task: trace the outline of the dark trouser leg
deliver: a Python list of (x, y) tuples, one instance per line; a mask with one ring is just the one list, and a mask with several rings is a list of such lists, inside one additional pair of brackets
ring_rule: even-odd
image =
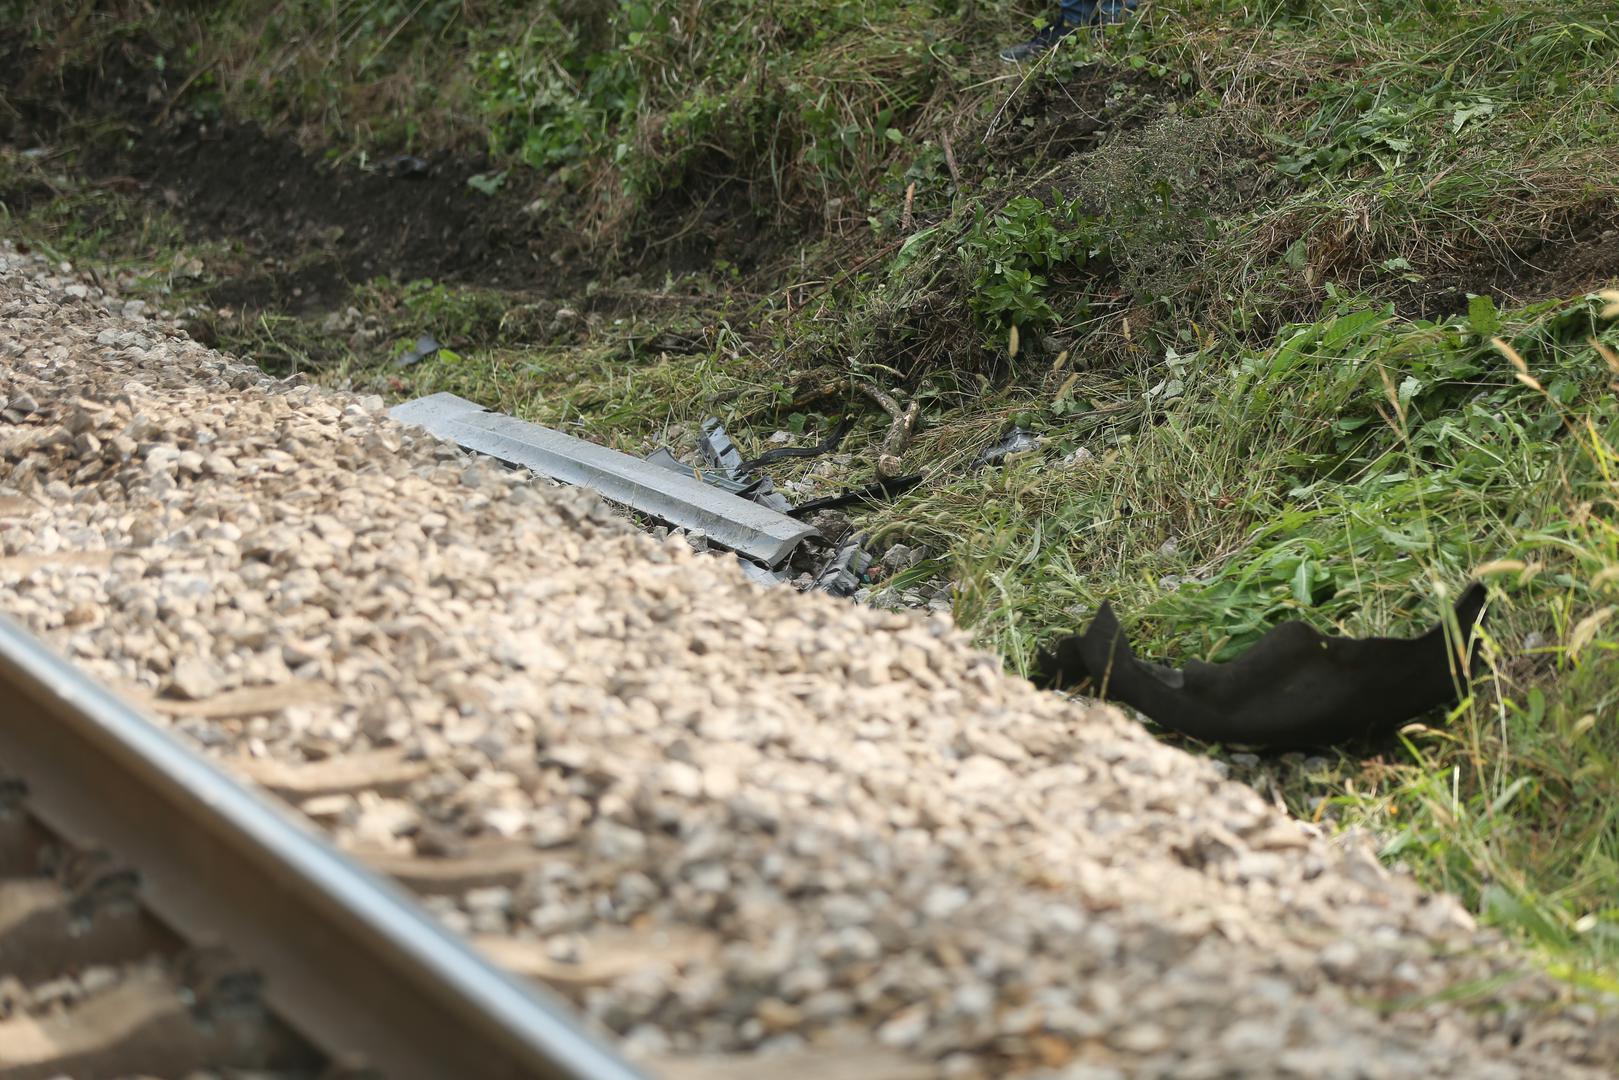
[(1136, 7), (1136, 0), (1059, 0), (1059, 18), (1055, 24), (1045, 27), (1034, 38), (1001, 50), (1000, 55), (1003, 60), (1011, 62), (1030, 60), (1042, 54), (1067, 35), (1083, 27), (1121, 21)]
[(1136, 0), (1060, 0), (1060, 18), (1064, 27), (1077, 27), (1122, 21), (1136, 6)]

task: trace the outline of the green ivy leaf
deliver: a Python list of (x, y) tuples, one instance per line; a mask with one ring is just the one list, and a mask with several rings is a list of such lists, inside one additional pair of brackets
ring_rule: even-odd
[(1492, 298), (1484, 295), (1475, 295), (1469, 297), (1468, 310), (1468, 322), (1471, 329), (1481, 337), (1488, 338), (1498, 335), (1502, 325), (1499, 313)]

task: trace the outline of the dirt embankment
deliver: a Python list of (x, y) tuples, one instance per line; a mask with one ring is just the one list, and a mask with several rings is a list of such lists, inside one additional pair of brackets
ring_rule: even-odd
[[(865, 214), (851, 198), (842, 217), (819, 205), (765, 206), (741, 178), (758, 164), (700, 153), (640, 210), (606, 226), (574, 219), (577, 199), (519, 167), (492, 196), (467, 182), (503, 169), (478, 153), (448, 150), (422, 158), (315, 149), (250, 123), (200, 118), (185, 105), (191, 75), (154, 64), (156, 45), (135, 38), (106, 49), (91, 62), (66, 63), (47, 49), (0, 34), (8, 110), (0, 110), (0, 142), (43, 155), (0, 185), (0, 199), (17, 214), (87, 190), (111, 189), (126, 197), (122, 205), (84, 204), (79, 228), (118, 238), (150, 227), (139, 219), (160, 215), (193, 243), (211, 243), (220, 254), (200, 298), (209, 312), (193, 326), (211, 339), (243, 341), (259, 316), (302, 318), (310, 327), (299, 347), (317, 362), (327, 360), (314, 326), (348, 306), (355, 286), (378, 278), (440, 281), (504, 292), (514, 308), (537, 300), (616, 316), (636, 307), (624, 295), (723, 265), (733, 297), (749, 302), (797, 282), (879, 267), (903, 238), (890, 236), (871, 266)], [(949, 166), (954, 194), (922, 199), (905, 213), (915, 230), (945, 220), (958, 196), (1000, 176), (988, 206), (1020, 193), (1043, 198), (1093, 169), (1096, 152), (1155, 123), (1186, 91), (1170, 81), (1093, 64), (1066, 81), (1036, 79), (1009, 96), (991, 119), (956, 117)], [(1341, 223), (1344, 236), (1288, 219), (1258, 231), (1252, 256), (1262, 262), (1304, 242), (1312, 281), (1374, 282), (1408, 316), (1441, 317), (1465, 310), (1468, 293), (1486, 293), (1505, 303), (1566, 296), (1619, 274), (1619, 207), (1606, 197), (1569, 212), (1559, 211), (1443, 266), (1420, 266), (1406, 283), (1380, 277), (1366, 266), (1392, 254), (1362, 250), (1353, 222)], [(1274, 147), (1251, 133), (1221, 136), (1208, 146), (1157, 147), (1174, 157), (1150, 175), (1110, 185), (1118, 199), (1167, 182), (1174, 213), (1132, 229), (1132, 250), (1063, 287), (1093, 293), (1096, 310), (1148, 322), (1147, 297), (1202, 291), (1200, 233), (1204, 219), (1240, 220), (1276, 201), (1288, 184), (1275, 170)], [(965, 297), (943, 286), (927, 292), (879, 326), (871, 344), (879, 362), (923, 374), (974, 336)], [(1257, 327), (1313, 309), (1321, 298), (1307, 287), (1297, 297), (1298, 311), (1254, 313)], [(1218, 163), (1181, 183), (1170, 174), (1201, 153)], [(800, 265), (800, 254), (824, 241), (816, 266)], [(733, 321), (744, 333), (761, 332), (750, 317)]]

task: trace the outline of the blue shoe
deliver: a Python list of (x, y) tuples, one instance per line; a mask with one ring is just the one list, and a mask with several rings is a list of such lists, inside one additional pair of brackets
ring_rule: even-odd
[(1044, 28), (1029, 40), (1002, 49), (998, 55), (1003, 61), (1015, 63), (1034, 58), (1044, 53), (1069, 34), (1076, 30), (1077, 26), (1061, 24), (1054, 24)]
[(1062, 0), (1060, 21), (1043, 29), (1029, 40), (1003, 49), (999, 54), (1001, 59), (1008, 62), (1021, 62), (1041, 55), (1065, 37), (1081, 27), (1121, 22), (1135, 9), (1138, 0)]

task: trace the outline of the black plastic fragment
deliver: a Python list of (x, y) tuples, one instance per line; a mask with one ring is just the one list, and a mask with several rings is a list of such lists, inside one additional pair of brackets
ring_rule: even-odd
[(1050, 688), (1078, 687), (1089, 681), (1096, 696), (1129, 704), (1160, 725), (1204, 741), (1275, 747), (1323, 746), (1386, 735), (1428, 710), (1456, 702), (1476, 659), (1476, 629), (1484, 610), (1485, 587), (1473, 582), (1456, 603), (1454, 632), (1442, 622), (1416, 639), (1329, 637), (1301, 621), (1279, 624), (1232, 662), (1212, 664), (1192, 659), (1180, 670), (1138, 659), (1109, 604), (1105, 603), (1084, 633), (1063, 638), (1038, 654), (1035, 684)]

